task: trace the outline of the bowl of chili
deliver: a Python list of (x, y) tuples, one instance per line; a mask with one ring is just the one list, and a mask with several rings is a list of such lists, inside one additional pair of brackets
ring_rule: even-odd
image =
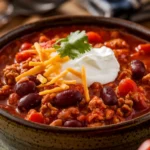
[(0, 83), (1, 87), (0, 92), (0, 131), (1, 141), (7, 149), (24, 150), (30, 149), (35, 150), (61, 149), (67, 150), (71, 149), (76, 150), (83, 149), (117, 149), (119, 150), (127, 148), (132, 150), (137, 148), (142, 141), (149, 137), (150, 133), (149, 127), (150, 88), (150, 46), (149, 42), (150, 34), (149, 30), (141, 26), (131, 22), (113, 18), (106, 18), (86, 16), (70, 16), (66, 17), (54, 17), (20, 27), (1, 37), (0, 42), (0, 48), (1, 52), (0, 59), (1, 78)]

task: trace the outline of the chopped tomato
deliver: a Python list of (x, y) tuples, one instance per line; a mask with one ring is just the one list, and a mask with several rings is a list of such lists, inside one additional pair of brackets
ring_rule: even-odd
[(88, 34), (87, 35), (89, 43), (98, 43), (102, 42), (102, 38), (101, 37), (98, 33), (91, 31), (86, 33)]
[(21, 51), (30, 49), (32, 46), (32, 44), (26, 42), (22, 44), (20, 49)]
[(136, 92), (137, 90), (137, 86), (135, 82), (129, 78), (125, 78), (127, 79), (122, 79), (119, 84), (118, 89), (119, 95), (121, 96), (125, 96), (126, 95), (131, 91), (132, 92)]
[(33, 122), (42, 123), (44, 123), (44, 118), (42, 114), (37, 112), (36, 113), (32, 113), (29, 117), (28, 120), (29, 120)]
[(22, 51), (18, 53), (17, 53), (15, 57), (16, 61), (19, 63), (28, 59), (28, 58), (33, 56), (34, 54), (28, 51)]
[(150, 44), (141, 44), (139, 45), (138, 45), (137, 49), (139, 52), (143, 52), (145, 54), (149, 54), (150, 56)]

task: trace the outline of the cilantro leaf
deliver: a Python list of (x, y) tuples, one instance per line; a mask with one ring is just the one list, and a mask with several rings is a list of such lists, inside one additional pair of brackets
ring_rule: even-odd
[(91, 46), (90, 45), (88, 42), (88, 39), (86, 35), (85, 31), (76, 31), (71, 33), (70, 32), (70, 36), (69, 34), (66, 38), (63, 38), (59, 40), (55, 43), (55, 48), (56, 48), (58, 53), (59, 53), (61, 57), (69, 56), (72, 59), (74, 59), (80, 55), (78, 54), (82, 54), (88, 51), (90, 51)]

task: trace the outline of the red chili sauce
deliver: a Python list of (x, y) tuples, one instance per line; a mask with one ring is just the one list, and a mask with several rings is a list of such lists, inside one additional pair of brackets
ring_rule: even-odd
[[(116, 124), (131, 119), (149, 112), (150, 102), (150, 44), (143, 40), (119, 30), (112, 30), (93, 26), (89, 27), (85, 26), (73, 26), (71, 27), (63, 27), (48, 29), (41, 32), (28, 35), (15, 41), (3, 48), (0, 57), (0, 78), (1, 76), (0, 85), (0, 108), (9, 111), (12, 115), (16, 115), (33, 122), (40, 123), (52, 126), (77, 127), (88, 127), (103, 126), (111, 124)], [(40, 82), (38, 77), (39, 73), (33, 75), (32, 73), (16, 81), (16, 77), (33, 68), (34, 67), (29, 65), (29, 62), (39, 62), (39, 57), (35, 49), (34, 44), (36, 41), (45, 52), (48, 49), (52, 50), (53, 46), (58, 39), (64, 38), (72, 32), (77, 30), (85, 30), (90, 44), (94, 47), (106, 46), (112, 49), (120, 65), (120, 71), (115, 81), (102, 86), (102, 83), (95, 82), (88, 87), (90, 99), (87, 103), (85, 99), (83, 85), (78, 83), (74, 84), (68, 84), (68, 89), (43, 95), (39, 95), (39, 92), (46, 90), (50, 90), (58, 87), (58, 82), (51, 85), (40, 87), (41, 82)], [(51, 80), (43, 76), (43, 77), (50, 81)], [(69, 98), (71, 94), (74, 97)], [(43, 72), (41, 69), (41, 75)]]

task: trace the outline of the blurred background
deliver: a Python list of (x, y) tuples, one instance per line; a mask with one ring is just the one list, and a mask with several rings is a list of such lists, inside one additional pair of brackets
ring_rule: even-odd
[(141, 24), (145, 26), (150, 28), (150, 0), (0, 0), (0, 36), (1, 36), (13, 29), (21, 25), (39, 20), (43, 18), (52, 16), (57, 15), (91, 15), (109, 17), (114, 17), (121, 18), (133, 21)]

